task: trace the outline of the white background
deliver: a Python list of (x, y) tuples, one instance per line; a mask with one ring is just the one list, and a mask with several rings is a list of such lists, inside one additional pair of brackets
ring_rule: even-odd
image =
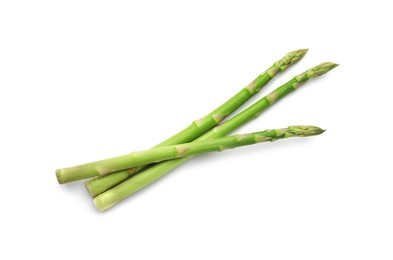
[[(0, 259), (40, 258), (65, 259), (393, 259), (393, 231), (392, 120), (392, 16), (388, 1), (194, 1), (16, 1), (0, 2), (0, 98), (1, 132), (0, 136), (1, 170)], [(325, 61), (341, 63), (334, 71), (309, 83), (274, 106), (257, 119), (237, 131), (241, 133), (298, 124), (313, 124), (326, 128), (327, 132), (318, 137), (280, 141), (198, 157), (177, 169), (163, 179), (104, 213), (97, 212), (82, 182), (59, 186), (53, 170), (153, 146), (218, 106), (286, 53), (297, 48), (310, 48), (306, 58), (276, 78), (252, 102), (304, 70)]]

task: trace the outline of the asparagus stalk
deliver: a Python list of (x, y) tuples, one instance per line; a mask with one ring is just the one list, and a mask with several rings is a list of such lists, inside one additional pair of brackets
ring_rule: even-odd
[[(337, 66), (337, 64), (327, 62), (310, 69), (305, 72), (298, 75), (263, 98), (245, 110), (221, 125), (217, 126), (207, 133), (194, 141), (199, 141), (212, 139), (224, 136), (231, 132), (252, 119), (256, 117), (269, 107), (285, 96), (299, 87), (310, 79), (315, 78), (326, 73)], [(167, 161), (156, 164), (137, 174), (130, 177), (129, 179), (106, 191), (94, 198), (94, 203), (97, 209), (102, 211), (110, 208), (119, 202), (141, 189), (157, 180), (178, 166), (192, 158), (192, 156)]]
[[(307, 53), (307, 49), (299, 49), (286, 54), (283, 58), (277, 61), (269, 68), (248, 85), (235, 95), (219, 107), (201, 119), (195, 120), (192, 124), (173, 136), (159, 144), (156, 147), (178, 144), (191, 141), (212, 128), (224, 119), (228, 115), (234, 111), (254, 95), (259, 92), (261, 88), (265, 86), (275, 75), (282, 71), (283, 71), (298, 61)], [(117, 171), (109, 167), (96, 168), (94, 164), (86, 164), (84, 165), (56, 170), (57, 179), (60, 184), (75, 181), (92, 177), (99, 175), (103, 175)], [(130, 169), (125, 176), (124, 180), (130, 175), (135, 173), (138, 169)], [(94, 187), (94, 181), (86, 186), (90, 186)]]
[(274, 130), (267, 130), (260, 132), (223, 137), (209, 140), (186, 143), (176, 145), (159, 147), (147, 150), (134, 152), (125, 155), (90, 163), (89, 166), (99, 169), (104, 169), (108, 168), (116, 170), (121, 170), (167, 160), (179, 158), (198, 154), (216, 151), (222, 151), (226, 149), (268, 141), (273, 141), (277, 139), (299, 136), (307, 136), (320, 134), (324, 130), (313, 126), (289, 126), (291, 127)]
[[(260, 90), (260, 84), (265, 82), (260, 79), (265, 78), (274, 77), (279, 72), (284, 70), (302, 58), (306, 54), (308, 49), (301, 49), (289, 53), (282, 59), (278, 61), (271, 67), (255, 80), (249, 84), (246, 88), (241, 91), (246, 95), (246, 98), (241, 98), (240, 92), (225, 104), (236, 104), (232, 108), (227, 110), (228, 115), (234, 111), (247, 100), (251, 97), (248, 93), (255, 94)], [(85, 185), (91, 196), (94, 197), (122, 182), (131, 176), (145, 168), (145, 166), (137, 167), (132, 168), (127, 171), (122, 171), (99, 177), (94, 178), (86, 182)], [(158, 145), (155, 147), (159, 147), (165, 145), (177, 144), (190, 141), (206, 132), (199, 131), (191, 135), (187, 139), (179, 140), (169, 139)], [(213, 112), (209, 115), (218, 114), (223, 114), (218, 107), (215, 112)], [(200, 120), (194, 121), (199, 123)], [(205, 120), (201, 121), (205, 123)]]

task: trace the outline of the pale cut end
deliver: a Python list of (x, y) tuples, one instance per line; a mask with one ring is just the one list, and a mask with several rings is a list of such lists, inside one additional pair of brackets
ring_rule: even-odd
[(275, 63), (275, 65), (280, 71), (284, 71), (286, 69), (297, 62), (305, 56), (308, 50), (309, 49), (299, 49), (288, 53), (280, 60)]
[(98, 196), (94, 198), (93, 201), (94, 204), (97, 209), (102, 212), (110, 208), (116, 204), (107, 205), (105, 202), (105, 200), (102, 200), (100, 196)]
[(56, 172), (56, 177), (59, 184), (63, 184), (64, 182), (61, 169), (57, 169)]
[(85, 182), (84, 185), (86, 189), (89, 193), (92, 198), (94, 198), (96, 196), (93, 192), (91, 188), (91, 181), (99, 177), (96, 177), (90, 180)]
[(288, 128), (291, 133), (297, 136), (308, 136), (319, 135), (326, 131), (316, 126), (308, 125), (299, 125), (295, 126), (289, 126)]

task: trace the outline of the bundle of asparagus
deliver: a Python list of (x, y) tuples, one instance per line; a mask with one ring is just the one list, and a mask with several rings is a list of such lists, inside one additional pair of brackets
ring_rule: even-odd
[(219, 124), (227, 116), (232, 113), (244, 103), (261, 90), (273, 77), (301, 59), (307, 53), (307, 49), (301, 49), (289, 53), (275, 63), (239, 92), (219, 107), (204, 117), (195, 121), (188, 127), (149, 150), (139, 151), (121, 156), (72, 167), (55, 170), (59, 184), (90, 178), (85, 184), (94, 201), (95, 206), (100, 210), (106, 210), (132, 194), (160, 178), (181, 164), (198, 154), (215, 151), (222, 151), (226, 149), (258, 143), (291, 137), (304, 137), (318, 135), (325, 131), (315, 126), (290, 126), (282, 129), (268, 130), (246, 134), (240, 134), (233, 136), (225, 136), (247, 122), (256, 117), (283, 97), (295, 90), (310, 79), (315, 78), (326, 73), (338, 65), (327, 61), (296, 76), (231, 119)]

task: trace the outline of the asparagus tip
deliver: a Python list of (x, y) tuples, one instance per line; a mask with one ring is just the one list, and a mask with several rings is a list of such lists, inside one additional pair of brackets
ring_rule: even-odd
[(319, 135), (327, 131), (316, 126), (312, 126), (296, 125), (294, 126), (290, 126), (288, 127), (290, 131), (290, 132), (298, 136), (308, 136)]
[(309, 49), (307, 48), (303, 48), (305, 49), (298, 49), (290, 52), (286, 54), (284, 58), (295, 57), (304, 57), (306, 53), (307, 53)]
[(339, 64), (334, 63), (330, 62), (324, 62), (317, 66), (308, 70), (306, 73), (309, 79), (310, 78), (315, 78), (324, 74), (328, 72), (338, 66)]
[(303, 56), (308, 52), (309, 48), (305, 48), (303, 49), (299, 49), (300, 52), (303, 53)]
[(305, 56), (308, 50), (308, 48), (304, 49), (299, 49), (292, 51), (288, 53), (280, 60), (276, 62), (275, 61), (275, 66), (281, 71), (283, 71), (289, 67), (297, 62)]

